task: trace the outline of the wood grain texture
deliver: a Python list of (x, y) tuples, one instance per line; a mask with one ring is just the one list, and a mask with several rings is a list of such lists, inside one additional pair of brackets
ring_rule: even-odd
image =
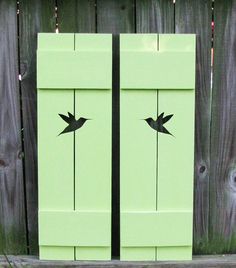
[(130, 33), (135, 31), (135, 17), (134, 10), (135, 12), (134, 0), (122, 0), (118, 1), (102, 0), (97, 0), (97, 31), (100, 33), (111, 33), (115, 34), (124, 33)]
[(46, 0), (31, 0), (33, 1), (22, 0), (19, 7), (20, 11), (19, 24), (20, 69), (20, 71), (22, 78), (21, 85), (23, 133), (24, 137), (24, 159), (26, 190), (26, 194), (27, 216), (29, 252), (35, 255), (38, 251), (38, 221), (37, 212), (38, 208), (37, 189), (37, 103), (36, 80), (36, 59), (37, 37), (37, 33), (45, 31), (50, 32), (55, 31), (55, 20), (54, 11), (55, 5), (54, 0), (44, 1)]
[(227, 268), (236, 266), (236, 255), (212, 255), (198, 256), (194, 256), (192, 261), (172, 261), (150, 262), (129, 262), (116, 260), (108, 261), (101, 261), (97, 262), (91, 261), (41, 261), (35, 256), (15, 256), (9, 255), (7, 260), (5, 256), (0, 256), (0, 267), (9, 267), (9, 263), (14, 267), (33, 267), (37, 268), (56, 267), (62, 267), (66, 268), (73, 267), (96, 268), (101, 268), (105, 267), (108, 268), (127, 267), (150, 268), (213, 268)]
[(22, 157), (21, 130), (20, 105), (19, 83), (18, 76), (18, 57), (16, 1), (12, 0), (2, 0), (0, 3), (0, 87), (0, 173), (0, 253), (22, 254), (26, 253), (26, 233), (25, 212), (24, 189)]
[(120, 148), (119, 129), (120, 119), (119, 114), (120, 106), (120, 97), (119, 93), (120, 89), (119, 58), (119, 33), (135, 32), (135, 8), (133, 0), (121, 0), (117, 1), (103, 0), (97, 0), (97, 33), (113, 33), (113, 57), (112, 99), (112, 256), (119, 256), (120, 254), (120, 198), (119, 200), (120, 192), (119, 178), (120, 176), (120, 157), (119, 152)]
[(137, 0), (136, 3), (136, 29), (138, 33), (173, 33), (174, 31), (174, 5), (172, 0), (148, 0), (150, 1)]
[(210, 155), (210, 132), (211, 110), (211, 0), (195, 1), (187, 0), (177, 0), (175, 6), (175, 33), (196, 33), (197, 47), (196, 68), (195, 115), (195, 161), (194, 170), (195, 174), (194, 217), (194, 252), (201, 253), (207, 253), (208, 239), (209, 203), (209, 185)]
[(58, 24), (59, 32), (65, 32), (90, 33), (95, 32), (96, 28), (95, 4), (95, 0), (59, 0), (57, 1), (58, 13)]
[(210, 155), (211, 159), (210, 174), (210, 209), (209, 230), (210, 246), (207, 252), (235, 252), (236, 248), (236, 155), (236, 78), (236, 49), (235, 45), (236, 35), (235, 27), (236, 23), (236, 1), (230, 0), (226, 2), (222, 0), (216, 0), (214, 8), (215, 31), (214, 32), (214, 54), (213, 77), (212, 106), (211, 133), (211, 151)]

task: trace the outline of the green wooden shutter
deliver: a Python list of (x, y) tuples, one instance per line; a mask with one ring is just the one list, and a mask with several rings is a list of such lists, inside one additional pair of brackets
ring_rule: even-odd
[[(121, 109), (120, 124), (120, 147), (121, 221), (121, 260), (186, 260), (192, 258), (192, 227), (193, 205), (193, 176), (194, 142), (195, 58), (195, 35), (147, 34), (121, 34), (120, 39), (120, 105)], [(173, 117), (163, 125), (172, 135), (158, 132), (151, 128), (144, 119), (151, 117), (155, 120), (163, 111), (165, 115), (173, 114)]]
[[(82, 260), (109, 260), (111, 256), (111, 107), (112, 101), (111, 97), (112, 81), (112, 36), (107, 34), (38, 34), (37, 66), (38, 110), (39, 203), (39, 242), (41, 259)], [(80, 129), (57, 136), (67, 125), (58, 114), (67, 115), (68, 112), (75, 115), (76, 120), (82, 117), (90, 119)]]

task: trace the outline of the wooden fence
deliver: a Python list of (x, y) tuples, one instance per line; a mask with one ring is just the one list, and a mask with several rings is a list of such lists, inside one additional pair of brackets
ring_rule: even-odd
[[(112, 233), (113, 255), (119, 255), (119, 132), (119, 57), (118, 34), (126, 32), (149, 33), (197, 33), (196, 112), (195, 167), (194, 240), (194, 253), (199, 254), (236, 252), (236, 0), (118, 0), (0, 0), (0, 252), (7, 254), (38, 254), (37, 239), (37, 104), (36, 81), (36, 49), (38, 32), (54, 32), (58, 26), (60, 32), (83, 32), (114, 33), (113, 54), (114, 65), (113, 74), (113, 168), (112, 174), (113, 184), (113, 229)], [(213, 45), (214, 51), (214, 61), (211, 69), (211, 49)], [(212, 20), (214, 20), (214, 31), (212, 31)]]

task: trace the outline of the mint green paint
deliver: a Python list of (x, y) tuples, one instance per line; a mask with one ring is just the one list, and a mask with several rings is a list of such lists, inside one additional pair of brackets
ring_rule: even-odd
[[(58, 115), (58, 111), (64, 114), (68, 111), (73, 111), (73, 90), (62, 90), (58, 91), (50, 90), (38, 90), (38, 174), (39, 178), (38, 185), (39, 211), (50, 210), (48, 211), (63, 210), (73, 210), (73, 149), (73, 136), (69, 135), (57, 136), (64, 127), (64, 123)], [(56, 245), (51, 245), (51, 247), (41, 248), (43, 244), (39, 243), (40, 247), (39, 250), (41, 260), (42, 259), (56, 259), (60, 258), (65, 259), (69, 259), (74, 253), (73, 247), (66, 248), (64, 247), (65, 252), (60, 257), (57, 255), (58, 249), (53, 247)], [(39, 222), (39, 240), (43, 230), (41, 225)], [(62, 252), (62, 247), (58, 250)]]
[(121, 242), (124, 247), (146, 247), (155, 246), (159, 247), (182, 246), (186, 246), (191, 245), (191, 236), (189, 236), (189, 232), (190, 234), (192, 229), (191, 223), (192, 219), (192, 215), (191, 211), (181, 211), (175, 210), (171, 211), (156, 211), (152, 210), (154, 211), (124, 212), (121, 213), (121, 228), (123, 231), (121, 234)]
[(76, 210), (74, 211), (43, 211), (39, 212), (39, 223), (41, 227), (39, 243), (46, 246), (50, 245), (61, 246), (70, 246), (97, 247), (106, 247), (110, 245), (110, 235), (107, 231), (110, 226), (109, 222), (110, 214), (109, 212), (98, 211), (82, 211)]
[[(121, 158), (120, 167), (120, 205), (121, 211), (150, 211), (155, 210), (156, 206), (155, 202), (156, 200), (155, 190), (156, 184), (156, 133), (150, 128), (146, 128), (146, 123), (143, 119), (151, 116), (155, 117), (157, 110), (157, 90), (143, 91), (133, 90), (135, 91), (121, 91), (120, 95), (121, 111), (120, 116), (121, 120), (120, 133), (121, 138), (120, 143), (120, 154)], [(120, 253), (121, 259), (128, 260), (133, 256), (140, 257), (140, 248), (135, 254), (135, 247), (132, 251), (129, 249), (121, 246)], [(155, 251), (155, 247), (146, 249), (143, 249), (143, 253), (142, 257), (145, 259), (149, 259)], [(122, 243), (123, 230), (122, 225), (122, 213), (121, 215), (121, 245)]]
[(159, 113), (163, 111), (167, 114), (174, 114), (173, 118), (164, 125), (174, 136), (158, 134), (158, 184), (158, 203), (157, 201), (158, 210), (184, 209), (188, 210), (192, 210), (193, 196), (193, 172), (194, 156), (193, 151), (194, 147), (193, 143), (194, 137), (194, 94), (194, 90), (178, 91), (180, 90), (159, 90), (158, 97), (158, 107)]
[(193, 56), (195, 54), (196, 40), (195, 41), (196, 37), (194, 34), (159, 34), (159, 42), (158, 46), (160, 51), (170, 51), (189, 52), (193, 53)]
[(169, 247), (158, 247), (156, 255), (156, 259), (164, 261), (166, 260), (167, 261), (171, 259), (172, 260), (183, 260), (183, 258), (186, 260), (191, 260), (192, 258), (192, 247), (190, 246), (179, 246), (173, 247), (167, 246)]
[(39, 164), (38, 168), (39, 182), (39, 210), (62, 210), (73, 209), (73, 187), (73, 135), (62, 135), (58, 137), (58, 134), (65, 128), (65, 123), (58, 115), (59, 112), (65, 114), (69, 111), (73, 111), (73, 90), (64, 90), (56, 91), (48, 89), (50, 90), (38, 90), (38, 158)]
[[(83, 260), (109, 260), (111, 256), (111, 126), (112, 44), (111, 35), (79, 34), (38, 34), (37, 66), (38, 112), (39, 193), (39, 242), (41, 259), (68, 260), (78, 259)], [(85, 122), (84, 126), (75, 132), (75, 137), (73, 132), (57, 136), (68, 125), (58, 116), (58, 112), (67, 115), (67, 112), (75, 113), (76, 120), (82, 117), (93, 119)]]
[[(103, 51), (99, 52), (93, 51), (38, 51), (38, 61), (37, 68), (41, 70), (39, 73), (37, 83), (37, 87), (43, 89), (51, 88), (58, 89), (65, 88), (72, 89), (76, 88), (77, 89), (81, 88), (88, 89), (110, 89), (111, 85), (109, 79), (106, 78), (111, 76), (110, 62), (111, 56), (111, 52), (107, 52)], [(102, 69), (100, 62), (104, 62), (104, 66)], [(50, 75), (51, 79), (49, 79), (49, 74), (48, 69), (51, 69)], [(89, 74), (90, 79), (87, 78)]]
[[(120, 155), (121, 159), (120, 164), (120, 206), (121, 212), (126, 211), (152, 211), (156, 209), (156, 137), (156, 133), (150, 128), (146, 128), (146, 123), (143, 119), (151, 116), (155, 119), (157, 112), (157, 90), (143, 91), (139, 89), (137, 90), (128, 91), (120, 90), (120, 118), (121, 122), (120, 127)], [(120, 43), (121, 55), (123, 50), (128, 50), (130, 45), (133, 50), (141, 51), (147, 49), (150, 51), (156, 51), (157, 35), (149, 34), (147, 35), (120, 35)], [(155, 260), (155, 247), (146, 247), (138, 248), (134, 244), (132, 248), (123, 246), (123, 242), (125, 238), (123, 232), (123, 218), (121, 213), (121, 242), (120, 256), (121, 260)], [(122, 55), (121, 57), (121, 72), (122, 70)], [(127, 44), (125, 41), (127, 36)], [(122, 84), (122, 76), (120, 81)]]
[[(74, 34), (68, 33), (53, 34), (51, 33), (38, 33), (38, 51), (70, 51), (74, 50)], [(38, 72), (37, 75), (40, 75), (40, 72)]]
[(40, 246), (40, 259), (45, 260), (73, 260), (74, 258), (74, 248), (72, 247), (53, 246)]
[[(97, 51), (98, 53), (105, 52), (109, 54), (113, 53), (112, 52), (112, 39), (110, 34), (88, 34), (84, 33), (86, 34), (75, 34), (75, 51)], [(111, 83), (111, 76), (109, 77), (107, 72), (107, 77), (106, 79), (107, 83)], [(105, 67), (105, 63), (103, 61), (103, 68)], [(107, 63), (109, 67), (111, 63)]]
[[(150, 51), (148, 53), (144, 51), (125, 51), (121, 52), (121, 64), (125, 67), (120, 71), (121, 81), (121, 89), (151, 89), (155, 88), (162, 89), (192, 89), (194, 86), (194, 78), (195, 74), (194, 69), (194, 59), (191, 52), (187, 52), (179, 51), (181, 52), (171, 51), (158, 52)], [(143, 66), (143, 68), (138, 68), (138, 66)]]
[[(121, 260), (188, 260), (192, 258), (192, 226), (193, 194), (193, 166), (194, 144), (194, 117), (195, 57), (195, 35), (190, 35), (122, 34), (120, 40), (120, 50), (121, 96), (120, 103), (121, 111), (120, 148), (121, 218)], [(150, 117), (154, 119), (162, 112), (175, 115), (164, 125), (174, 136), (158, 133), (149, 127), (147, 123), (140, 119)]]
[[(120, 37), (120, 47), (121, 57), (122, 59), (123, 52), (129, 51), (130, 52), (134, 50), (135, 52), (139, 52), (146, 51), (153, 52), (157, 51), (158, 41), (158, 35), (156, 34), (121, 34)], [(123, 78), (120, 79), (123, 80)]]
[[(110, 246), (111, 236), (111, 128), (111, 105), (112, 103), (110, 90), (100, 90), (98, 95), (98, 90), (76, 90), (75, 97), (75, 107), (76, 113), (82, 115), (86, 118), (91, 118), (92, 120), (87, 121), (85, 126), (75, 133), (76, 137), (75, 150), (75, 192), (77, 193), (75, 197), (75, 209), (79, 211), (89, 211), (94, 210), (99, 211), (102, 215), (105, 211), (107, 215), (104, 223), (108, 237), (109, 244), (104, 245), (100, 242), (100, 246), (108, 246), (105, 248), (97, 248), (97, 250), (83, 247), (76, 247), (76, 258), (79, 259), (89, 260), (111, 259), (111, 250)], [(96, 233), (101, 233), (100, 226), (95, 219), (93, 229)], [(86, 237), (88, 233), (82, 225), (81, 230)]]
[[(40, 33), (38, 37), (38, 46), (42, 45), (42, 49), (38, 49), (37, 56), (37, 70), (41, 70), (37, 74), (37, 88), (44, 89), (52, 88), (57, 89), (111, 89), (112, 85), (112, 70), (111, 66), (112, 50), (112, 40), (111, 35), (107, 34), (95, 35), (97, 34), (44, 34)], [(47, 41), (48, 43), (48, 49), (47, 46)], [(101, 61), (102, 63), (102, 69), (101, 66)]]
[[(101, 246), (96, 248), (89, 248), (82, 245), (76, 248), (76, 259), (93, 260), (111, 260), (111, 168), (111, 155), (112, 105), (112, 91), (104, 89), (98, 91), (97, 89), (85, 90), (75, 90), (75, 112), (81, 116), (92, 119), (87, 121), (85, 126), (75, 133), (76, 137), (75, 148), (75, 190), (77, 194), (75, 197), (75, 209), (79, 211), (89, 211), (94, 210), (102, 215), (106, 212), (107, 216), (104, 224), (106, 227), (106, 233), (109, 243), (105, 244), (101, 243), (93, 246)], [(94, 51), (98, 51), (98, 53), (108, 53), (111, 57), (111, 46), (112, 48), (111, 38), (107, 38), (109, 35), (95, 35), (97, 40), (92, 40), (90, 35), (86, 35), (75, 34), (75, 50), (86, 49)], [(112, 70), (110, 61), (109, 71), (106, 75), (105, 84), (111, 87), (111, 75), (110, 70)], [(94, 219), (94, 232), (101, 233), (99, 224)], [(80, 231), (84, 232), (85, 237), (89, 234), (82, 227)], [(102, 69), (105, 63), (101, 64), (100, 60), (100, 68)]]
[(77, 193), (75, 200), (75, 205), (76, 209), (85, 210), (92, 210), (95, 208), (104, 211), (110, 211), (111, 189), (111, 165), (107, 165), (111, 162), (111, 109), (112, 102), (110, 90), (100, 90), (98, 95), (98, 90), (76, 90), (75, 101), (76, 105), (75, 108), (77, 114), (86, 118), (91, 118), (79, 131), (75, 132), (76, 137), (75, 152), (75, 188)]
[(96, 260), (110, 260), (111, 258), (111, 249), (110, 245), (107, 247), (76, 247), (75, 252), (76, 258), (79, 260), (85, 260), (89, 259)]

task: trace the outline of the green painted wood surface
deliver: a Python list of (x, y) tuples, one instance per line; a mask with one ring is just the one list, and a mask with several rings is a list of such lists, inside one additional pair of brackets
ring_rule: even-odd
[[(59, 247), (73, 247), (78, 244), (81, 247), (86, 247), (88, 251), (90, 247), (110, 247), (110, 233), (106, 231), (110, 229), (110, 214), (108, 210), (103, 212), (92, 210), (89, 211), (88, 208), (82, 210), (77, 206), (76, 210), (72, 211), (73, 210), (67, 211), (63, 210), (57, 211), (49, 211), (45, 210), (39, 212), (40, 238), (39, 243), (45, 246), (49, 246), (53, 245)], [(78, 248), (79, 253), (80, 248)], [(94, 204), (93, 207), (94, 210)]]
[[(75, 55), (83, 52), (88, 58), (92, 58), (96, 65), (86, 69), (85, 73), (88, 85), (91, 80), (91, 70), (95, 67), (104, 71), (108, 70), (102, 82), (106, 87), (102, 89), (97, 88), (93, 90), (87, 90), (84, 82), (77, 84), (77, 89), (38, 88), (39, 102), (39, 232), (40, 259), (64, 259), (69, 260), (74, 259), (91, 260), (95, 259), (106, 260), (111, 259), (111, 93), (111, 69), (112, 63), (111, 54), (112, 42), (111, 35), (65, 34), (40, 34), (38, 46), (38, 77), (43, 68), (46, 68), (48, 83), (60, 74), (54, 62), (55, 68), (46, 64), (47, 60), (40, 52), (44, 52), (49, 55), (56, 52), (63, 55), (64, 51), (74, 53), (70, 60), (76, 62), (80, 61), (81, 68), (84, 62)], [(85, 123), (78, 131), (57, 136), (67, 126), (58, 114), (66, 114), (70, 111), (77, 119), (81, 117), (91, 119)], [(109, 59), (101, 61), (97, 54), (103, 54)], [(65, 85), (68, 80), (65, 75)], [(87, 168), (92, 164), (93, 168)], [(52, 104), (54, 98), (56, 103)], [(53, 194), (52, 189), (56, 189)]]
[[(156, 212), (145, 211), (145, 210), (137, 212), (132, 211), (130, 212), (123, 212), (121, 219), (121, 227), (123, 231), (121, 235), (121, 242), (124, 247), (154, 247), (158, 246), (158, 252), (160, 247), (177, 247), (179, 246), (184, 247), (190, 245), (192, 241), (192, 237), (188, 234), (192, 232), (192, 213), (188, 211), (168, 210), (160, 209)], [(168, 231), (163, 231), (168, 225)], [(168, 259), (171, 259), (171, 254)]]
[[(69, 111), (73, 111), (74, 103), (74, 91), (66, 89), (58, 91), (52, 90), (38, 90), (38, 146), (39, 186), (39, 212), (45, 210), (60, 210), (71, 211), (74, 207), (74, 153), (73, 155), (74, 144), (73, 135), (57, 135), (64, 129), (65, 124), (58, 115), (59, 112), (65, 114)], [(74, 258), (74, 247), (66, 248), (67, 254), (61, 255), (62, 249), (57, 247), (49, 247), (45, 248), (43, 244), (40, 244), (40, 259), (58, 259), (63, 258), (69, 260)], [(41, 233), (41, 227), (39, 224), (39, 238)]]
[[(108, 243), (104, 246), (103, 244), (89, 245), (93, 247), (97, 246), (97, 248), (82, 247), (88, 245), (82, 245), (76, 248), (76, 259), (90, 259), (98, 260), (111, 259), (111, 150), (111, 146), (112, 98), (112, 73), (112, 61), (111, 63), (112, 56), (111, 52), (112, 48), (112, 39), (111, 35), (100, 34), (98, 35), (89, 35), (75, 34), (75, 51), (91, 51), (99, 53), (107, 53), (110, 61), (100, 60), (96, 59), (99, 67), (105, 74), (103, 82), (109, 90), (104, 89), (100, 90), (84, 90), (83, 88), (75, 91), (75, 113), (86, 118), (92, 119), (86, 123), (86, 127), (75, 133), (75, 211), (94, 211), (98, 213), (107, 213), (106, 224), (106, 237), (108, 237)], [(99, 224), (96, 220), (97, 229), (93, 227), (97, 233), (101, 233)], [(91, 75), (89, 71), (87, 78)], [(103, 80), (100, 75), (99, 79)]]
[[(58, 17), (57, 19), (58, 23), (59, 32), (83, 32), (87, 33), (96, 31), (96, 8), (95, 1), (80, 0), (80, 1), (75, 0), (63, 1), (57, 1)], [(96, 100), (90, 92), (76, 91), (75, 100), (79, 105), (76, 109), (78, 112), (82, 112), (89, 113), (89, 108), (96, 105)], [(91, 187), (86, 187), (86, 181), (83, 180), (83, 192), (82, 189), (81, 178), (75, 185), (79, 192), (80, 193), (79, 198), (80, 204), (76, 202), (78, 208), (83, 208), (87, 200), (85, 193), (89, 196), (98, 189)], [(89, 254), (92, 254), (94, 259), (106, 259), (110, 252), (109, 247), (100, 247), (98, 250), (98, 247), (89, 247)], [(87, 247), (76, 247), (76, 257), (79, 259), (84, 259), (88, 258), (88, 251)], [(89, 134), (86, 130), (85, 133), (91, 137), (93, 141), (91, 144), (89, 143), (90, 148), (98, 142), (95, 139), (97, 135), (97, 129), (91, 129), (90, 125)], [(81, 140), (75, 139), (80, 149), (84, 148), (86, 150), (87, 143), (83, 146), (85, 139)], [(77, 152), (75, 160), (84, 160), (78, 157), (81, 155)], [(91, 177), (89, 181), (93, 180), (93, 183), (96, 183), (93, 178), (98, 177), (96, 175)], [(90, 201), (88, 204), (89, 208), (93, 206), (93, 202)], [(109, 92), (106, 92), (107, 97), (111, 96)], [(92, 105), (86, 106), (86, 102), (90, 103)], [(94, 130), (94, 135), (91, 135), (91, 130)], [(84, 167), (84, 168), (88, 174), (88, 169)], [(89, 172), (94, 174), (91, 168)], [(81, 102), (82, 98), (85, 102), (85, 103)], [(104, 201), (103, 202), (99, 202), (101, 206)], [(103, 99), (99, 97), (100, 101)], [(104, 96), (101, 93), (100, 96)], [(98, 110), (95, 112), (99, 112), (99, 108)], [(82, 163), (80, 162), (80, 168)], [(78, 174), (78, 168), (76, 172)], [(100, 182), (102, 180), (96, 180)], [(104, 196), (107, 196), (106, 192)], [(110, 184), (108, 182), (107, 186)], [(95, 170), (98, 171), (98, 168)], [(101, 201), (101, 198), (98, 199)], [(82, 142), (82, 146), (80, 145)], [(93, 163), (91, 166), (93, 167)]]
[[(188, 90), (158, 90), (158, 115), (165, 111), (165, 114), (173, 114), (173, 121), (172, 119), (165, 124), (166, 128), (174, 135), (174, 137), (158, 134), (158, 176), (157, 210), (180, 209), (192, 210), (193, 198), (193, 177), (194, 155), (194, 146), (193, 142), (194, 138), (194, 126), (195, 92), (193, 89), (195, 84), (195, 72), (193, 71), (194, 75), (191, 76), (192, 79), (191, 84), (194, 86)], [(192, 60), (191, 64), (193, 69), (195, 69), (195, 39), (193, 35), (177, 35), (159, 34), (159, 50), (174, 51), (177, 53), (177, 51), (189, 50)], [(168, 168), (168, 163), (171, 163), (172, 168)]]
[[(157, 257), (162, 258), (165, 260), (172, 258), (177, 259), (192, 259), (192, 234), (193, 202), (193, 186), (194, 164), (194, 129), (195, 91), (193, 90), (195, 83), (195, 71), (193, 71), (192, 82), (193, 88), (186, 90), (158, 90), (158, 114), (165, 112), (167, 114), (174, 114), (173, 119), (166, 123), (165, 125), (170, 132), (173, 133), (174, 137), (165, 135), (158, 134), (158, 164), (157, 168), (158, 172), (157, 178), (158, 182), (157, 191), (157, 211), (167, 211), (171, 209), (178, 211), (180, 215), (183, 210), (189, 211), (190, 221), (185, 220), (183, 224), (178, 224), (177, 216), (174, 221), (177, 232), (183, 237), (186, 236), (189, 241), (182, 244), (177, 239), (177, 244), (172, 244), (169, 248), (162, 247), (161, 249), (157, 248)], [(193, 35), (161, 35), (159, 37), (159, 50), (178, 51), (189, 50), (193, 61), (192, 65), (195, 70), (195, 39)], [(184, 247), (184, 249), (175, 247), (179, 245)], [(168, 163), (171, 163), (171, 168), (168, 167)]]
[[(124, 236), (122, 226), (123, 217), (121, 212), (128, 211), (152, 211), (156, 209), (156, 137), (156, 133), (146, 126), (146, 122), (142, 119), (150, 117), (155, 118), (157, 113), (157, 90), (151, 90), (147, 91), (139, 90), (120, 90), (120, 116), (121, 120), (120, 129), (120, 155), (121, 159), (120, 166), (120, 193), (121, 227), (121, 241), (120, 258), (124, 260), (132, 258), (141, 260), (150, 259), (155, 260), (155, 247), (142, 248), (142, 251), (134, 246), (129, 248), (123, 247)], [(142, 49), (144, 52), (148, 45), (150, 50), (156, 51), (156, 46), (151, 45), (154, 41), (157, 45), (157, 35), (147, 35), (145, 39), (150, 40), (146, 44), (142, 42), (142, 36), (127, 35), (120, 35), (120, 51), (125, 50), (129, 48), (129, 39), (133, 38), (137, 41), (132, 43), (131, 49)], [(121, 60), (121, 72), (123, 66)], [(122, 76), (121, 81), (122, 84)]]
[[(41, 41), (39, 41), (40, 49), (37, 55), (37, 68), (41, 70), (38, 74), (37, 79), (37, 87), (41, 89), (53, 88), (57, 89), (62, 88), (74, 89), (78, 88), (89, 89), (111, 89), (111, 79), (106, 79), (111, 76), (112, 69), (110, 67), (110, 60), (112, 55), (111, 51), (106, 50), (107, 46), (111, 45), (105, 35), (101, 35), (97, 40), (92, 37), (88, 36), (82, 40), (77, 41), (75, 36), (75, 46), (79, 48), (76, 50), (71, 50), (69, 45), (74, 43), (74, 35), (64, 33), (59, 35), (64, 39), (57, 42), (57, 35), (45, 34), (40, 34)], [(100, 68), (100, 62), (103, 62), (103, 68)], [(94, 79), (88, 79), (88, 74)], [(92, 44), (90, 46), (86, 46), (88, 42)], [(98, 51), (97, 47), (102, 47)], [(48, 70), (53, 70), (52, 72), (48, 72)], [(49, 45), (51, 49), (47, 49)]]
[[(154, 260), (177, 259), (191, 259), (192, 253), (193, 176), (194, 142), (194, 97), (195, 35), (159, 35), (153, 34), (127, 35), (123, 34), (120, 39), (121, 61), (121, 124), (120, 128), (121, 142), (121, 166), (121, 260)], [(180, 72), (186, 73), (186, 79), (191, 87), (187, 89), (180, 89), (178, 81), (176, 89), (172, 84), (166, 83), (166, 87), (158, 90), (159, 82), (147, 75), (154, 87), (150, 90), (141, 83), (141, 87), (137, 90), (132, 89), (138, 87), (137, 82), (130, 83), (129, 88), (124, 87), (123, 79), (127, 82), (130, 71), (135, 73), (134, 68), (145, 77), (146, 65), (136, 61), (130, 63), (124, 59), (129, 53), (136, 54), (142, 53), (143, 55), (154, 54), (153, 61), (149, 61), (149, 67), (159, 71), (158, 76), (167, 76), (165, 66), (161, 69), (155, 69), (159, 56), (167, 51), (176, 55), (180, 52), (188, 51), (189, 63), (182, 70), (176, 69), (174, 74), (177, 78)], [(154, 119), (163, 112), (167, 115), (173, 113), (173, 118), (165, 125), (174, 136), (155, 132), (143, 119), (150, 117)], [(169, 66), (170, 62), (163, 63), (160, 56), (160, 63)], [(188, 76), (187, 68), (194, 73)], [(188, 215), (188, 220), (181, 216)], [(167, 218), (162, 218), (162, 215), (168, 215)], [(171, 60), (177, 60), (175, 56)], [(132, 65), (132, 69), (127, 67)]]

